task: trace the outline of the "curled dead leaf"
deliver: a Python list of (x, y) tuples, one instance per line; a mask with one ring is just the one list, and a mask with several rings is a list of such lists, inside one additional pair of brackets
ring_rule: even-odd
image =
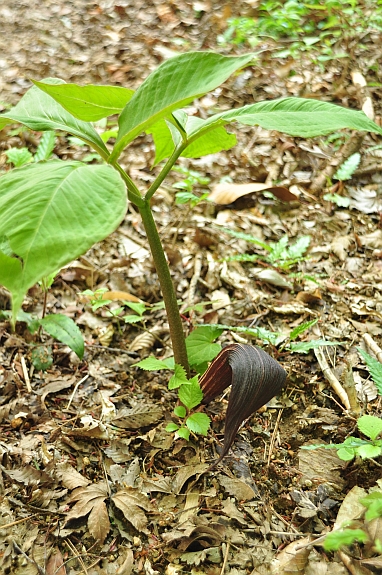
[(211, 364), (200, 380), (200, 385), (204, 395), (203, 403), (209, 403), (230, 385), (232, 386), (226, 416), (224, 441), (222, 453), (214, 465), (221, 461), (228, 451), (234, 440), (240, 424), (252, 414), (280, 392), (286, 381), (286, 373), (279, 363), (260, 348), (243, 344), (230, 344), (223, 349)]

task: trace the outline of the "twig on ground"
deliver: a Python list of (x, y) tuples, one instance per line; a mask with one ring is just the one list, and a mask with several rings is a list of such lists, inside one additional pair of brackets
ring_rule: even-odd
[(27, 368), (24, 356), (21, 355), (20, 360), (21, 358), (21, 365), (23, 373), (24, 379), (27, 389), (28, 392), (31, 393), (33, 392), (31, 385)]
[(267, 463), (267, 470), (269, 467), (276, 440), (276, 436), (278, 431), (279, 425), (280, 420), (284, 409), (280, 409), (278, 413), (274, 429), (271, 437), (268, 456)]
[(324, 376), (330, 384), (332, 388), (338, 396), (343, 404), (347, 410), (351, 410), (349, 399), (344, 389), (340, 383), (331, 370), (324, 354), (324, 347), (319, 347), (314, 349), (315, 356), (322, 370)]
[(366, 348), (373, 352), (380, 363), (382, 363), (382, 350), (369, 334), (365, 333), (366, 334), (363, 334), (362, 338), (366, 346)]

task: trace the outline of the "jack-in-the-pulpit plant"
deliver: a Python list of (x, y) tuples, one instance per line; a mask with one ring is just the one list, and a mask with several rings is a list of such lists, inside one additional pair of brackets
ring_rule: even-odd
[[(344, 128), (367, 131), (382, 134), (382, 130), (363, 113), (312, 99), (284, 98), (278, 100), (259, 102), (213, 114), (204, 119), (187, 113), (187, 107), (194, 100), (215, 89), (241, 68), (255, 64), (256, 54), (249, 54), (233, 57), (203, 51), (184, 53), (166, 61), (150, 74), (135, 92), (125, 87), (67, 84), (63, 80), (52, 78), (36, 81), (16, 106), (0, 116), (0, 129), (16, 121), (35, 131), (55, 131), (68, 133), (84, 141), (100, 156), (101, 163), (91, 165), (77, 161), (57, 159), (31, 163), (5, 173), (0, 179), (0, 283), (8, 289), (12, 298), (12, 319), (14, 323), (28, 289), (38, 281), (67, 264), (113, 232), (124, 218), (128, 201), (132, 202), (140, 213), (160, 283), (167, 314), (175, 362), (184, 368), (186, 376), (190, 377), (189, 362), (178, 304), (166, 256), (158, 234), (151, 207), (152, 198), (180, 157), (195, 158), (232, 148), (236, 143), (236, 136), (225, 129), (232, 123), (260, 127), (306, 138), (322, 135)], [(142, 133), (152, 134), (155, 150), (155, 165), (164, 164), (148, 189), (141, 190), (119, 162), (120, 154)], [(114, 145), (108, 143), (109, 133), (100, 134), (92, 123), (115, 114), (119, 115), (117, 136)]]

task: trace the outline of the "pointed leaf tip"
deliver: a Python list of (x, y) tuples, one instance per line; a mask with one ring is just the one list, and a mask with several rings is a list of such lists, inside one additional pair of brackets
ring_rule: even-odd
[(232, 385), (226, 416), (225, 431), (223, 449), (221, 454), (215, 465), (226, 455), (235, 438), (238, 429), (241, 423), (281, 391), (286, 381), (286, 373), (279, 363), (261, 349), (250, 345), (236, 344), (231, 344), (224, 348), (211, 364), (200, 380), (200, 385), (204, 395), (203, 403), (208, 403), (230, 385)]

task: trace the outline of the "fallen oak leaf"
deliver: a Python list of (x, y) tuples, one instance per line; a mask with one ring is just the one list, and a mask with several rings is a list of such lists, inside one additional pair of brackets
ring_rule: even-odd
[(204, 395), (203, 403), (207, 404), (220, 394), (230, 385), (232, 386), (226, 416), (223, 450), (219, 458), (211, 467), (219, 463), (228, 452), (234, 440), (241, 423), (281, 391), (286, 381), (286, 372), (277, 361), (260, 348), (254, 346), (241, 344), (230, 344), (223, 349), (210, 365), (199, 381)]

